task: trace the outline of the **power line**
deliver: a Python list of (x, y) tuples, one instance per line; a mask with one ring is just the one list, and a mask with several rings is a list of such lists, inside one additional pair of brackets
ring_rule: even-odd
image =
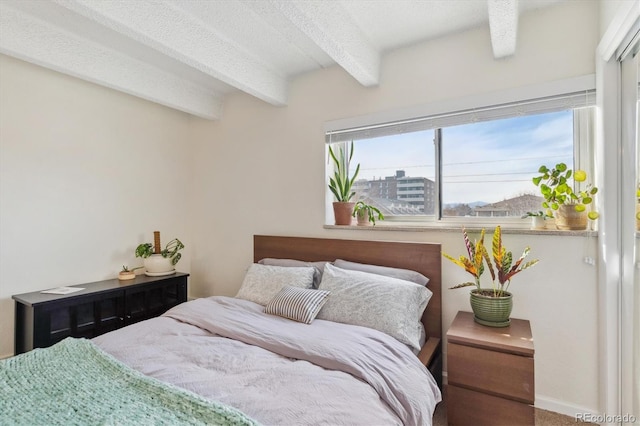
[[(476, 164), (483, 164), (508, 162), (521, 161), (538, 160), (542, 159), (549, 160), (553, 158), (566, 158), (570, 155), (558, 155), (554, 156), (534, 157), (529, 157), (506, 159), (486, 160), (466, 162), (461, 162), (443, 163), (444, 166), (471, 165)], [(361, 170), (375, 170), (398, 169), (425, 168), (432, 168), (436, 166), (433, 164), (419, 164), (417, 165), (392, 165), (381, 167), (361, 167)]]
[(537, 170), (536, 171), (514, 172), (494, 173), (474, 174), (470, 174), (448, 175), (443, 175), (444, 178), (462, 177), (485, 176), (495, 176), (504, 175), (502, 176), (511, 175), (529, 175), (533, 174), (538, 173)]
[(480, 181), (476, 180), (468, 181), (464, 181), (442, 182), (445, 184), (463, 184), (463, 183), (467, 184), (471, 183), (476, 184), (497, 183), (508, 183), (523, 182), (527, 182), (531, 183), (531, 179), (519, 179), (517, 180), (484, 180)]
[(443, 165), (459, 165), (478, 164), (482, 164), (504, 162), (508, 162), (530, 160), (538, 160), (543, 159), (548, 160), (551, 158), (565, 158), (571, 155), (566, 155), (547, 156), (541, 157), (531, 157), (515, 158), (505, 159), (487, 160), (467, 162), (449, 163), (443, 163)]

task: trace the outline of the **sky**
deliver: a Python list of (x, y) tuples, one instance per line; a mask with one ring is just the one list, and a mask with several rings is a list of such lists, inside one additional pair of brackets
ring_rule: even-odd
[[(573, 169), (573, 111), (556, 112), (474, 123), (445, 128), (442, 132), (443, 148), (443, 204), (481, 202), (492, 203), (527, 193), (539, 194), (539, 190), (531, 181), (542, 164), (550, 168), (561, 161)], [(423, 131), (363, 140), (355, 142), (354, 155), (351, 165), (351, 176), (359, 162), (361, 167), (358, 179), (378, 179), (394, 175), (397, 170), (405, 170), (405, 176), (435, 178), (434, 130)]]

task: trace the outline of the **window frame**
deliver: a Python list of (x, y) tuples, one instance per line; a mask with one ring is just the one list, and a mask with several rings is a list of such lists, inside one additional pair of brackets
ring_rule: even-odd
[[(327, 147), (333, 143), (351, 140), (354, 136), (360, 140), (378, 136), (432, 129), (436, 140), (441, 139), (441, 128), (480, 121), (487, 121), (526, 115), (573, 109), (574, 135), (574, 169), (584, 169), (594, 178), (594, 133), (595, 108), (582, 108), (595, 106), (595, 77), (591, 75), (540, 86), (533, 86), (526, 90), (520, 90), (515, 93), (503, 92), (486, 96), (482, 99), (476, 97), (458, 101), (433, 104), (409, 110), (395, 111), (350, 119), (336, 120), (325, 124), (325, 143)], [(410, 226), (423, 227), (451, 227), (464, 225), (473, 227), (494, 226), (499, 223), (505, 228), (520, 229), (529, 229), (529, 222), (517, 217), (441, 217), (442, 191), (442, 155), (439, 143), (435, 143), (436, 170), (435, 175), (435, 215), (393, 216), (385, 217), (385, 226), (394, 227)], [(327, 202), (327, 224), (332, 224), (331, 202)], [(444, 123), (448, 126), (432, 127), (432, 123)], [(327, 176), (332, 173), (330, 163), (326, 167)], [(329, 193), (327, 201), (332, 200)]]

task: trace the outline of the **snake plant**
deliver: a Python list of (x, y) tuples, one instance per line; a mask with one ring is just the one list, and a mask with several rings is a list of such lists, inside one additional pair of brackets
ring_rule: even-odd
[[(334, 164), (334, 175), (329, 180), (329, 187), (338, 202), (348, 202), (356, 194), (351, 189), (360, 169), (360, 164), (358, 164), (353, 177), (349, 180), (349, 168), (350, 162), (353, 156), (354, 148), (353, 142), (350, 144), (346, 144), (346, 147), (342, 146), (339, 147), (338, 155), (335, 154), (331, 146), (329, 146), (329, 154)], [(349, 151), (349, 155), (345, 156), (347, 148)]]

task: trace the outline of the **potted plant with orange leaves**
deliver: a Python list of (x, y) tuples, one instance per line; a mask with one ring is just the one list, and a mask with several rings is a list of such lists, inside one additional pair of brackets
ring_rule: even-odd
[[(474, 320), (478, 323), (493, 327), (504, 327), (510, 325), (510, 316), (513, 304), (512, 295), (508, 290), (512, 279), (515, 275), (536, 264), (538, 260), (523, 262), (529, 254), (530, 248), (526, 247), (519, 259), (513, 262), (512, 252), (507, 250), (502, 241), (501, 226), (497, 226), (494, 231), (492, 242), (492, 262), (484, 243), (485, 229), (481, 231), (480, 238), (472, 244), (463, 226), (463, 236), (468, 255), (468, 257), (462, 255), (457, 259), (443, 252), (443, 256), (462, 268), (474, 277), (474, 282), (466, 282), (456, 285), (452, 289), (474, 286), (470, 293), (470, 302), (474, 315)], [(485, 269), (485, 263), (489, 269), (493, 284), (491, 288), (482, 288), (481, 279)]]

